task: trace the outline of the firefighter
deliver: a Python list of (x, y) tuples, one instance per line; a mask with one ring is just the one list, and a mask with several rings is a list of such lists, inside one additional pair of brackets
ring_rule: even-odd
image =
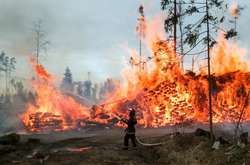
[(121, 119), (121, 121), (125, 123), (126, 125), (127, 123), (127, 128), (125, 129), (124, 144), (124, 150), (128, 150), (129, 140), (130, 139), (131, 139), (133, 147), (137, 147), (136, 146), (135, 126), (137, 123), (135, 110), (133, 108), (129, 113), (129, 119)]

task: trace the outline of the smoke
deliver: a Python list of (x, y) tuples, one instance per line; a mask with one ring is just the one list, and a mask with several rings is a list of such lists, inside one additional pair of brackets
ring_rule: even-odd
[[(34, 23), (40, 19), (43, 21), (42, 28), (47, 34), (47, 39), (52, 43), (48, 48), (47, 56), (43, 51), (44, 57), (41, 57), (43, 63), (46, 63), (51, 71), (57, 73), (62, 73), (66, 66), (73, 66), (75, 61), (79, 61), (83, 62), (76, 67), (79, 68), (83, 66), (87, 56), (90, 64), (90, 55), (95, 54), (95, 58), (99, 58), (104, 54), (99, 53), (101, 52), (106, 54), (110, 47), (106, 43), (115, 42), (116, 35), (107, 36), (107, 34), (116, 30), (109, 27), (116, 23), (111, 21), (111, 24), (107, 24), (109, 15), (105, 14), (98, 14), (100, 7), (98, 2), (88, 2), (88, 4), (82, 1), (76, 0), (74, 2), (65, 0), (60, 1), (52, 0), (45, 0), (41, 1), (29, 0), (24, 1), (14, 0), (10, 0), (6, 1), (2, 0), (0, 3), (0, 12), (1, 10), (0, 19), (0, 33), (1, 37), (0, 41), (1, 49), (5, 51), (9, 55), (23, 58), (25, 56), (33, 54), (35, 49), (33, 27)], [(24, 69), (20, 74), (27, 76)], [(100, 18), (104, 16), (107, 20)], [(52, 64), (57, 63), (56, 67)]]
[[(75, 79), (84, 79), (84, 74), (89, 71), (101, 79), (105, 78), (103, 75), (118, 77), (122, 64), (123, 53), (118, 45), (127, 42), (131, 45), (136, 45), (137, 43), (134, 31), (138, 13), (137, 9), (141, 2), (132, 0), (120, 2), (116, 0), (105, 1), (95, 0), (86, 2), (81, 0), (67, 1), (69, 0), (45, 0), (41, 1), (33, 0), (27, 0), (23, 1), (17, 0), (0, 0), (0, 34), (1, 36), (0, 41), (1, 49), (6, 51), (8, 55), (14, 56), (22, 58), (23, 56), (32, 55), (35, 47), (34, 42), (34, 37), (32, 29), (34, 22), (40, 19), (43, 20), (43, 28), (47, 33), (47, 39), (52, 43), (48, 48), (47, 55), (41, 57), (42, 62), (53, 74), (58, 75), (63, 74), (65, 68), (68, 66), (74, 71), (78, 72)], [(155, 11), (156, 5), (159, 12), (160, 6), (157, 2), (153, 3), (145, 0), (146, 16)], [(28, 77), (26, 73), (28, 68), (19, 70), (21, 76)], [(17, 60), (20, 67), (28, 64)], [(114, 67), (119, 68), (114, 71)], [(98, 67), (103, 69), (96, 70)]]
[(1, 101), (0, 106), (0, 133), (9, 132), (14, 132), (19, 131), (24, 129), (23, 125), (20, 119), (20, 115), (25, 111), (25, 106), (26, 102), (24, 98), (24, 95), (16, 95), (12, 97), (10, 97), (11, 101), (10, 103)]

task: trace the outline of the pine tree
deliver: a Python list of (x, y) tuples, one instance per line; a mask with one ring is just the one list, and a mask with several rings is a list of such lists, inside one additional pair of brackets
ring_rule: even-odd
[(91, 90), (92, 84), (93, 83), (89, 80), (88, 80), (84, 82), (84, 91), (83, 92), (84, 96), (90, 99), (91, 99), (91, 92), (92, 88)]
[(79, 96), (83, 96), (83, 83), (81, 82), (77, 82), (76, 85), (76, 91)]
[[(2, 51), (0, 55), (0, 77), (1, 75), (2, 77), (1, 72), (5, 72), (6, 71), (5, 68), (4, 64), (5, 58), (5, 52)], [(1, 82), (1, 84), (6, 84), (3, 82)], [(2, 78), (1, 76), (0, 78)]]
[(92, 89), (92, 99), (93, 101), (97, 101), (97, 96), (98, 84), (95, 84), (93, 88)]
[[(227, 8), (223, 0), (209, 0), (204, 1), (194, 0), (179, 0), (178, 3), (184, 6), (181, 11), (177, 14), (173, 14), (172, 10), (173, 10), (172, 4), (176, 5), (177, 1), (175, 0), (162, 0), (161, 7), (162, 5), (162, 10), (166, 10), (170, 13), (168, 17), (165, 21), (165, 26), (166, 32), (171, 31), (177, 24), (180, 17), (184, 17), (188, 19), (187, 23), (186, 23), (184, 28), (186, 32), (182, 32), (181, 38), (185, 40), (181, 44), (185, 44), (185, 47), (182, 45), (182, 48), (187, 48), (184, 52), (182, 49), (181, 60), (186, 55), (199, 56), (203, 56), (203, 58), (207, 59), (208, 73), (208, 84), (209, 88), (208, 93), (208, 102), (209, 120), (211, 140), (214, 141), (213, 130), (213, 122), (212, 99), (212, 90), (213, 90), (211, 77), (210, 70), (211, 72), (210, 63), (210, 50), (217, 42), (213, 35), (217, 35), (219, 29), (225, 32), (225, 38), (229, 39), (235, 35), (234, 29), (227, 31), (219, 28), (219, 24), (223, 23), (226, 17), (222, 14), (217, 13), (221, 11), (225, 14), (225, 8)], [(191, 15), (192, 19), (189, 19)], [(176, 35), (175, 38), (176, 41)], [(192, 65), (193, 65), (194, 59)]]
[(65, 76), (63, 80), (65, 83), (72, 84), (73, 80), (72, 82), (72, 74), (68, 66), (65, 71), (64, 76)]
[(39, 58), (41, 55), (41, 51), (42, 51), (46, 52), (49, 44), (51, 43), (46, 39), (47, 35), (47, 34), (43, 29), (43, 21), (41, 20), (39, 20), (35, 22), (33, 32), (34, 30), (35, 45), (36, 53), (35, 51), (36, 57), (36, 61), (38, 65), (39, 63)]
[(72, 92), (73, 90), (73, 81), (72, 74), (68, 66), (65, 71), (63, 80), (61, 85), (61, 89), (65, 91), (69, 91)]
[[(219, 30), (223, 31), (227, 40), (237, 35), (234, 28), (227, 30), (221, 29), (220, 26), (221, 23), (225, 22), (226, 18), (225, 14), (227, 10), (227, 4), (222, 0), (209, 0), (206, 6), (206, 1), (196, 0), (162, 0), (161, 3), (162, 10), (166, 11), (167, 17), (165, 21), (165, 29), (168, 34), (170, 34), (170, 40), (174, 39), (177, 43), (176, 44), (176, 51), (178, 55), (180, 55), (181, 62), (183, 62), (183, 58), (187, 56), (193, 56), (193, 62), (204, 59), (206, 57), (207, 53), (206, 47), (208, 42), (209, 42), (209, 47), (213, 47), (216, 43), (216, 37)], [(181, 25), (179, 32), (173, 32), (178, 23), (180, 27)], [(209, 30), (209, 41), (208, 40), (207, 34), (208, 29)], [(179, 9), (175, 9), (175, 5), (179, 5)], [(209, 29), (207, 28), (207, 19), (209, 23)], [(208, 15), (206, 10), (208, 6), (209, 10)], [(173, 37), (173, 33), (175, 33), (175, 37)]]

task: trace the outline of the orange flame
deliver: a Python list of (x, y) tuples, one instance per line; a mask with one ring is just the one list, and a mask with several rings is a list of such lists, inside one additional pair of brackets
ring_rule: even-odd
[(36, 73), (37, 77), (36, 79), (32, 80), (32, 86), (35, 91), (36, 97), (35, 103), (29, 103), (27, 106), (27, 111), (23, 114), (22, 114), (21, 118), (27, 128), (28, 128), (32, 131), (38, 131), (44, 129), (56, 128), (56, 130), (63, 130), (73, 128), (76, 126), (78, 119), (87, 118), (90, 116), (89, 112), (86, 107), (77, 103), (74, 99), (68, 96), (62, 94), (59, 90), (55, 88), (53, 80), (51, 75), (45, 70), (43, 66), (39, 64), (37, 65), (33, 63), (34, 69)]
[(224, 38), (224, 34), (222, 33), (220, 33), (218, 41), (218, 44), (213, 48), (211, 52), (212, 56), (212, 70), (216, 75), (220, 75), (225, 73), (237, 71), (248, 72), (250, 68), (249, 69), (250, 63), (244, 58), (246, 55), (247, 51), (244, 49), (240, 48), (237, 44), (238, 43), (228, 41)]
[[(33, 81), (33, 87), (37, 95), (35, 104), (28, 104), (26, 112), (22, 115), (22, 119), (26, 127), (32, 131), (41, 129), (50, 125), (60, 125), (57, 129), (62, 130), (76, 127), (79, 120), (86, 122), (91, 121), (107, 124), (112, 123), (114, 118), (118, 116), (127, 117), (129, 107), (136, 108), (139, 124), (148, 127), (157, 127), (188, 122), (201, 122), (206, 123), (208, 120), (208, 84), (206, 72), (202, 72), (198, 75), (191, 73), (185, 73), (180, 69), (178, 56), (174, 53), (171, 42), (159, 40), (160, 36), (156, 36), (148, 43), (151, 54), (151, 61), (147, 70), (139, 69), (135, 66), (125, 68), (122, 73), (125, 80), (123, 84), (116, 83), (116, 91), (109, 94), (109, 96), (101, 105), (88, 108), (75, 102), (73, 98), (66, 96), (54, 87), (53, 79), (47, 77), (52, 77), (41, 65), (34, 67), (39, 78)], [(236, 122), (243, 107), (245, 108), (244, 121), (250, 121), (250, 106), (246, 104), (247, 94), (250, 90), (250, 80), (249, 63), (241, 57), (246, 52), (235, 44), (227, 41), (220, 35), (218, 45), (211, 50), (212, 56), (212, 106), (214, 118), (214, 122)], [(133, 59), (138, 59), (137, 53), (132, 53)]]

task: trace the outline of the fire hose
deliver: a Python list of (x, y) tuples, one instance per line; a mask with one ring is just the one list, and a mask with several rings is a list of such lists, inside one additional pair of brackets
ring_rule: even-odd
[[(136, 140), (140, 145), (148, 147), (159, 146), (165, 144), (163, 142), (155, 143), (145, 143), (140, 140), (136, 135), (135, 138), (136, 136)], [(124, 120), (123, 119), (117, 115), (113, 113), (114, 116), (120, 121)], [(103, 109), (103, 106), (107, 104), (103, 104), (104, 105), (99, 106), (101, 105), (98, 106)], [(120, 101), (125, 99), (120, 99), (122, 100), (117, 100)]]
[[(138, 143), (143, 146), (148, 147), (159, 146), (165, 144), (163, 142), (155, 143), (145, 143), (140, 140), (137, 136), (135, 136), (137, 143)], [(116, 116), (119, 121), (120, 121), (124, 120), (118, 116)]]
[(160, 146), (164, 144), (163, 142), (155, 143), (146, 143), (142, 142), (136, 135), (136, 140), (140, 145), (149, 147), (156, 146)]

